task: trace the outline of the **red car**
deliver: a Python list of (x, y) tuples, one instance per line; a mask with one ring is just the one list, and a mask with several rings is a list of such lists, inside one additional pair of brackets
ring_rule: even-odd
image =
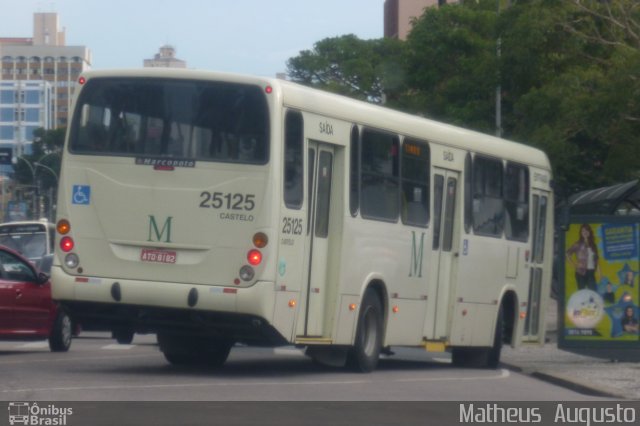
[(0, 340), (39, 340), (48, 339), (51, 351), (63, 352), (68, 350), (71, 344), (72, 334), (72, 323), (70, 317), (51, 299), (51, 285), (48, 275), (40, 271), (27, 259), (16, 252), (4, 246), (0, 246)]

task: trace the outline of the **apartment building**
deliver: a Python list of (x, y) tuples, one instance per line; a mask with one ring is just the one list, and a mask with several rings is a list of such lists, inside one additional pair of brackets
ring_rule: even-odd
[[(0, 49), (1, 67), (0, 74), (1, 92), (0, 107), (4, 110), (0, 120), (0, 145), (9, 142), (20, 146), (31, 141), (32, 136), (28, 130), (33, 127), (57, 128), (67, 126), (74, 86), (79, 74), (91, 66), (91, 52), (86, 46), (67, 46), (65, 40), (65, 30), (60, 28), (57, 13), (34, 13), (32, 37), (0, 37)], [(37, 98), (41, 109), (38, 115), (39, 121), (26, 119), (36, 117), (33, 106), (27, 99), (35, 102)], [(37, 86), (41, 91), (38, 97), (34, 93)], [(13, 114), (7, 111), (13, 107)]]
[(175, 68), (186, 68), (187, 66), (186, 62), (175, 57), (175, 47), (168, 45), (163, 45), (159, 50), (159, 52), (151, 59), (146, 59), (142, 62), (144, 67), (152, 67)]

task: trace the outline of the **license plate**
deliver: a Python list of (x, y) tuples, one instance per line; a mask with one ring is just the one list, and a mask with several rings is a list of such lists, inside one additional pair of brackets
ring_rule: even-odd
[(161, 263), (172, 264), (176, 263), (176, 259), (177, 255), (175, 251), (171, 251), (154, 249), (142, 249), (140, 259), (145, 262), (150, 262)]

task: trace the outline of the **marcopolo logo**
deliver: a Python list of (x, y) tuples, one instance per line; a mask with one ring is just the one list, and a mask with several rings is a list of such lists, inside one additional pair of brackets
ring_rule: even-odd
[(48, 404), (42, 407), (38, 403), (22, 402), (9, 402), (8, 407), (9, 425), (24, 425), (33, 426), (37, 425), (64, 426), (69, 424), (68, 419), (73, 413), (73, 408), (59, 407), (53, 404)]

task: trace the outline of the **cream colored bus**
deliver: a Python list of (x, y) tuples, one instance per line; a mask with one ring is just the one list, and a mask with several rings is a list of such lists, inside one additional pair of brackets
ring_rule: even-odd
[(548, 157), (537, 149), (278, 80), (197, 71), (144, 69), (140, 70), (87, 72), (80, 77), (63, 157), (59, 192), (56, 255), (52, 275), (54, 295), (79, 323), (123, 333), (156, 332), (161, 349), (169, 363), (224, 363), (233, 345), (296, 345), (320, 363), (345, 364), (358, 371), (373, 371), (381, 353), (391, 353), (392, 346), (413, 346), (435, 351), (451, 350), (454, 364), (496, 367), (503, 342), (513, 344), (544, 341), (544, 312), (551, 279), (552, 210), (551, 173)]

